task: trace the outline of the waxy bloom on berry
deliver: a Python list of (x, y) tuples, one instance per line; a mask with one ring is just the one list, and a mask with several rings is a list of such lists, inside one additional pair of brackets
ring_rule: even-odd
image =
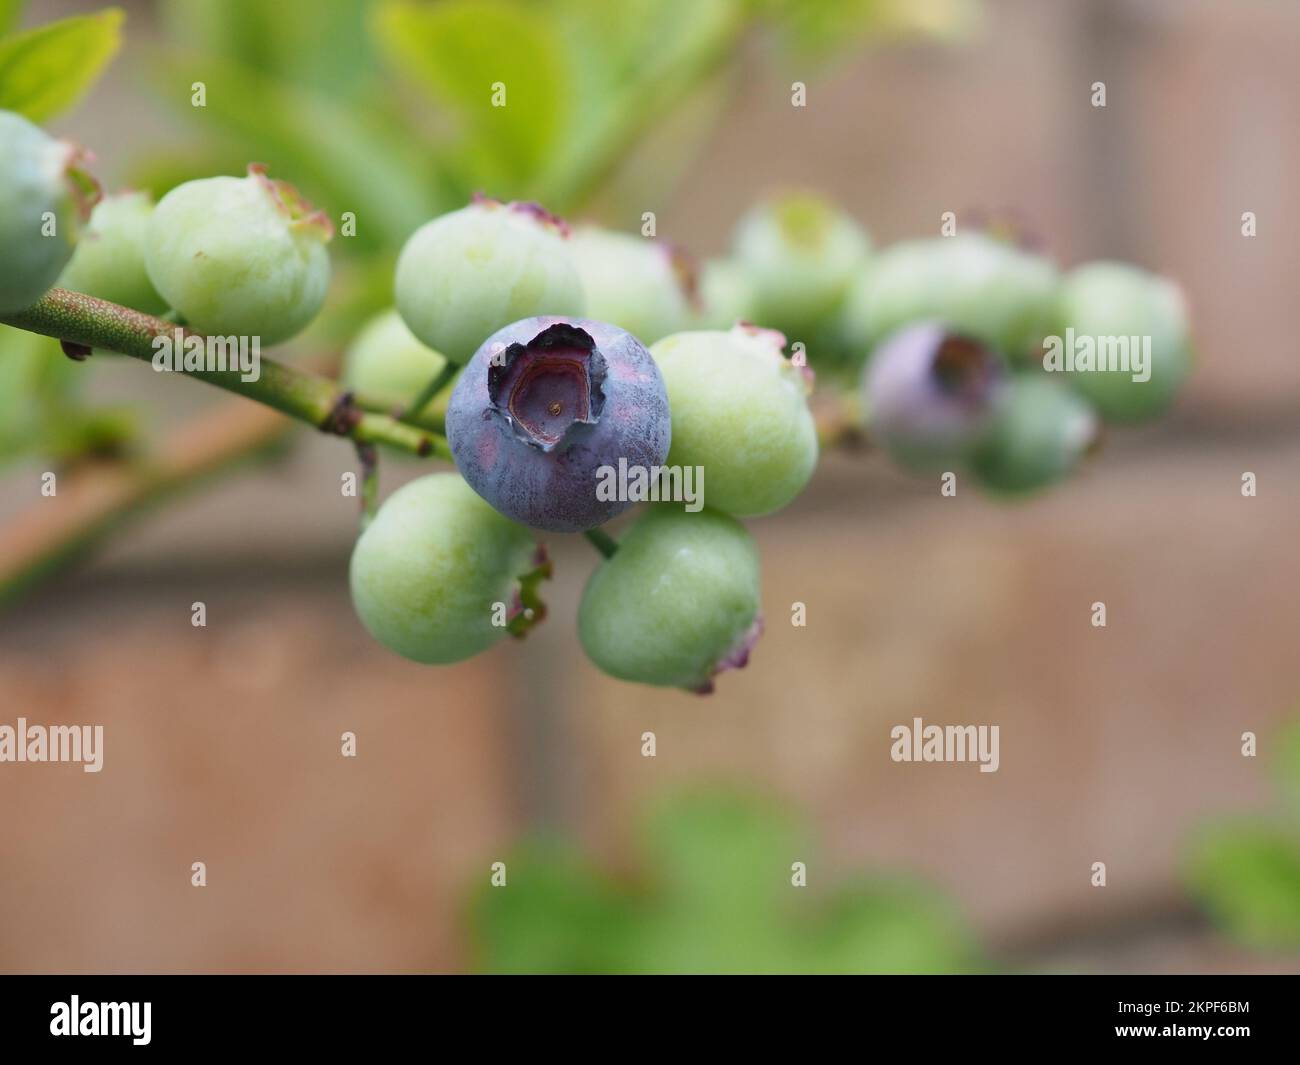
[(664, 383), (651, 355), (633, 335), (615, 326), (593, 320), (540, 317), (517, 322), (491, 335), (465, 369), (453, 393), (446, 418), (448, 440), (460, 473), (481, 496), (511, 519), (536, 528), (568, 532), (594, 528), (628, 508), (636, 500), (612, 499), (597, 489), (605, 480), (601, 468), (618, 467), (620, 462), (647, 469), (661, 465), (668, 453), (672, 429)]
[(0, 314), (28, 308), (50, 289), (72, 256), (81, 226), (98, 196), (98, 187), (82, 167), (83, 153), (73, 145), (54, 139), (19, 114), (0, 110)]
[(334, 229), (323, 213), (313, 209), (289, 183), (269, 179), (263, 167), (251, 164), (246, 178), (222, 176), (186, 182), (167, 193), (158, 204), (149, 225), (146, 247), (146, 269), (155, 288), (192, 330), (209, 335), (260, 337), (263, 344), (274, 344), (294, 336), (313, 319), (323, 304), (330, 279), (330, 265), (326, 245)]

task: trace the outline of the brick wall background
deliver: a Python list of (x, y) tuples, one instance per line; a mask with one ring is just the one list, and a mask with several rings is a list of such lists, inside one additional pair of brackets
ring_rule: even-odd
[[(1182, 834), (1209, 812), (1265, 806), (1263, 769), (1237, 753), (1243, 729), (1266, 736), (1296, 705), (1297, 558), (1300, 368), (1291, 322), (1297, 266), (1300, 97), (1294, 92), (1300, 7), (1262, 2), (989, 3), (985, 30), (961, 49), (916, 44), (866, 52), (812, 85), (809, 111), (796, 112), (754, 48), (734, 111), (660, 211), (661, 232), (713, 253), (746, 203), (773, 184), (814, 184), (842, 199), (882, 242), (935, 230), (941, 211), (1012, 205), (1028, 214), (1063, 260), (1127, 257), (1180, 279), (1193, 306), (1202, 361), (1178, 411), (1158, 427), (1118, 435), (1081, 476), (1046, 498), (1010, 508), (906, 482), (873, 455), (831, 455), (799, 504), (751, 527), (762, 546), (768, 630), (748, 671), (726, 676), (710, 700), (616, 684), (585, 663), (572, 628), (578, 595), (595, 557), (582, 541), (556, 538), (550, 620), (528, 640), (453, 669), (427, 670), (399, 660), (366, 639), (346, 600), (346, 561), (355, 532), (354, 501), (338, 497), (338, 474), (353, 462), (343, 445), (302, 434), (291, 454), (167, 507), (0, 619), (0, 686), (7, 720), (102, 722), (111, 747), (99, 778), (72, 767), (0, 767), (0, 970), (446, 970), (466, 964), (460, 911), (466, 887), (527, 827), (563, 827), (614, 859), (643, 800), (678, 782), (735, 778), (786, 797), (811, 816), (828, 877), (859, 867), (916, 869), (947, 889), (992, 949), (1011, 964), (1110, 970), (1294, 969), (1294, 958), (1243, 953), (1218, 939), (1190, 911), (1176, 880)], [(1002, 770), (983, 777), (970, 766), (900, 766), (888, 760), (889, 727), (914, 717), (1002, 725)], [(99, 366), (96, 386), (106, 395), (145, 394), (163, 418), (181, 419), (212, 397), (117, 365)], [(140, 100), (122, 61), (105, 90), (65, 126), (97, 144)], [(0, 477), (0, 517), (28, 507), (36, 470), (28, 465)], [(152, 120), (136, 118), (101, 156), (111, 173)], [(341, 730), (358, 732), (360, 758), (337, 757)], [(190, 889), (189, 863), (207, 860), (210, 888)], [(1088, 887), (1089, 864), (1108, 861), (1110, 887)], [(386, 470), (385, 490), (421, 469), (399, 461)], [(1086, 105), (1094, 80), (1108, 81), (1108, 109)], [(792, 600), (808, 603), (808, 627), (787, 625)], [(1240, 497), (1241, 471), (1258, 473), (1259, 498)], [(1109, 627), (1089, 626), (1090, 603), (1107, 601)], [(658, 733), (658, 758), (639, 757), (643, 730)], [(1258, 213), (1259, 236), (1239, 236), (1241, 211)], [(193, 600), (207, 602), (209, 628), (190, 627)]]

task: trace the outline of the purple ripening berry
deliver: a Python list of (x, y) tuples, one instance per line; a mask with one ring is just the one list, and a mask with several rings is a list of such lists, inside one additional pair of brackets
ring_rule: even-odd
[(595, 320), (533, 316), (499, 330), (482, 345), (467, 366), (451, 398), (446, 417), (447, 436), (462, 477), (494, 508), (519, 523), (549, 531), (574, 532), (596, 527), (628, 508), (634, 500), (607, 499), (598, 495), (602, 467), (618, 467), (621, 458), (630, 466), (662, 466), (669, 450), (671, 426), (667, 396), (658, 368), (642, 343), (623, 329)]
[(927, 322), (909, 326), (893, 334), (874, 351), (864, 373), (864, 397), (869, 431), (902, 466), (920, 473), (946, 470), (970, 456), (980, 446), (990, 430), (1006, 388), (1007, 375), (1002, 356), (975, 339), (951, 333), (940, 323)]

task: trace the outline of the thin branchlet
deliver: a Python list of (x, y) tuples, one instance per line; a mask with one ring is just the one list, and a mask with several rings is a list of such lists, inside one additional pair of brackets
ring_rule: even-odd
[[(249, 380), (238, 366), (225, 369), (180, 369), (174, 370), (265, 405), (323, 431), (349, 438), (360, 444), (383, 444), (420, 456), (451, 457), (445, 437), (420, 427), (405, 424), (390, 416), (369, 410), (370, 404), (344, 391), (333, 380), (262, 357), (256, 379)], [(158, 348), (155, 342), (162, 337), (198, 335), (169, 321), (82, 294), (54, 288), (27, 310), (0, 316), (0, 323), (58, 339), (67, 355), (75, 358), (98, 348), (152, 363)]]

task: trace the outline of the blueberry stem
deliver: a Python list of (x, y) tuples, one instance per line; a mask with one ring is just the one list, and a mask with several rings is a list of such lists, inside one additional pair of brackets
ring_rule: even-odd
[(430, 381), (410, 405), (398, 416), (398, 420), (407, 423), (416, 421), (430, 402), (443, 390), (456, 374), (458, 366), (448, 361), (443, 367)]
[[(360, 444), (384, 444), (421, 456), (452, 457), (444, 436), (373, 411), (373, 404), (348, 395), (333, 380), (262, 357), (257, 380), (245, 380), (239, 369), (175, 371), (248, 398), (330, 434), (347, 437)], [(153, 362), (156, 338), (174, 336), (178, 325), (113, 303), (55, 287), (27, 310), (0, 316), (0, 323), (58, 339), (64, 346), (107, 349), (147, 362)], [(185, 336), (197, 335), (184, 329)]]
[(585, 530), (583, 534), (592, 545), (607, 559), (612, 557), (618, 551), (618, 544), (616, 540), (599, 528)]

